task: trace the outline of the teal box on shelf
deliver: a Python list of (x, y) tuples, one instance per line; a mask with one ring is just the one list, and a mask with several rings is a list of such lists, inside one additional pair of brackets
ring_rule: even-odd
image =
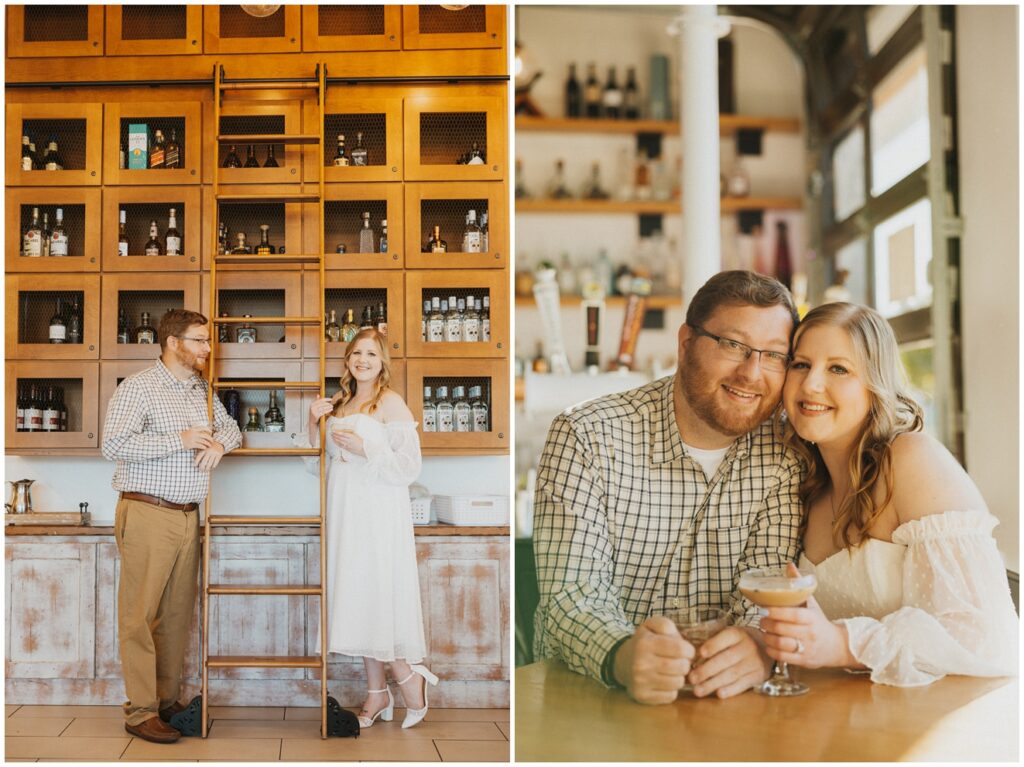
[(148, 169), (148, 153), (149, 133), (147, 124), (129, 124), (128, 135), (128, 169)]

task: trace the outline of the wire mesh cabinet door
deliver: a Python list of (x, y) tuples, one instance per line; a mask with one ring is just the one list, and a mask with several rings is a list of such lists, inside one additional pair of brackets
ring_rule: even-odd
[[(8, 186), (98, 186), (101, 182), (102, 122), (102, 105), (98, 103), (10, 103), (6, 109), (6, 177)], [(22, 150), (22, 136), (27, 136), (35, 145), (37, 166), (27, 170)], [(42, 165), (52, 141), (55, 142), (61, 165), (59, 170), (44, 170)]]
[(104, 5), (7, 5), (7, 55), (11, 57), (59, 57), (104, 56), (103, 34)]
[(106, 55), (186, 55), (202, 53), (202, 6), (198, 5), (108, 5), (106, 16)]
[(506, 7), (502, 5), (482, 5), (454, 6), (457, 10), (450, 10), (443, 5), (403, 5), (403, 46), (407, 49), (451, 49), (474, 48), (500, 48), (505, 42)]
[(396, 5), (371, 5), (324, 4), (303, 6), (303, 50), (307, 52), (326, 51), (374, 51), (397, 50), (401, 48), (401, 7)]

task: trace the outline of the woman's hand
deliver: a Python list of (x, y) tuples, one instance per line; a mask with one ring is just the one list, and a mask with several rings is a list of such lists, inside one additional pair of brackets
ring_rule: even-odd
[(808, 668), (854, 666), (860, 665), (849, 651), (847, 633), (844, 626), (829, 621), (812, 596), (805, 607), (787, 608), (768, 608), (768, 617), (761, 618), (760, 627), (764, 633), (765, 651), (772, 659)]
[(355, 432), (350, 430), (332, 430), (330, 435), (333, 442), (341, 448), (353, 454), (365, 457), (364, 442), (362, 438)]
[(311, 426), (315, 426), (321, 417), (332, 414), (334, 407), (331, 398), (318, 398), (310, 405), (309, 420)]

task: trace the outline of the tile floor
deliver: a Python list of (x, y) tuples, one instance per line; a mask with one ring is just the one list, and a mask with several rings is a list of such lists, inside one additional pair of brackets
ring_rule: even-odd
[(211, 707), (211, 725), (208, 739), (187, 737), (171, 745), (157, 745), (125, 733), (120, 706), (76, 706), (6, 705), (5, 718), (5, 761), (284, 761), (399, 761), (436, 762), (440, 761), (509, 762), (509, 709), (431, 709), (425, 722), (406, 731), (400, 727), (405, 711), (396, 709), (394, 722), (376, 724), (357, 739), (319, 738), (319, 708), (279, 708)]

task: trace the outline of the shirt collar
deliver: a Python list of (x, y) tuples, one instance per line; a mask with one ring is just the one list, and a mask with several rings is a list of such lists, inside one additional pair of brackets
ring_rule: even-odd
[(190, 378), (184, 381), (174, 376), (159, 357), (156, 362), (156, 368), (160, 377), (165, 385), (172, 388), (176, 388), (186, 390), (194, 388), (200, 384), (200, 377), (194, 372)]
[[(651, 463), (655, 465), (679, 461), (686, 453), (679, 429), (676, 422), (674, 403), (675, 375), (666, 378), (658, 399), (651, 431)], [(723, 460), (741, 459), (749, 455), (753, 445), (754, 433), (759, 427), (734, 440)]]

